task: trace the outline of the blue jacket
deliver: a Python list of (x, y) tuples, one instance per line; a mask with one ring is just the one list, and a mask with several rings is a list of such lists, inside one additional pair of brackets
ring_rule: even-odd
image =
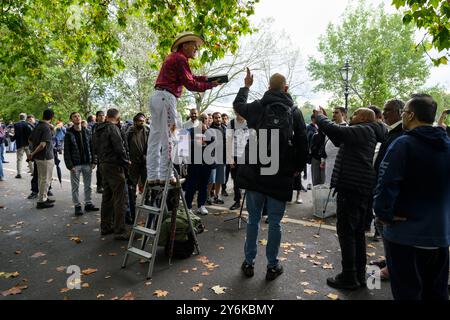
[[(389, 226), (385, 226), (384, 231), (385, 238), (392, 242), (404, 245), (430, 247), (448, 247), (450, 243), (450, 140), (444, 129), (428, 126), (421, 126), (405, 133), (390, 146), (380, 166), (378, 183), (375, 193), (374, 206), (375, 214), (382, 220), (391, 222)], [(405, 217), (407, 221), (397, 222), (392, 222), (393, 216)]]

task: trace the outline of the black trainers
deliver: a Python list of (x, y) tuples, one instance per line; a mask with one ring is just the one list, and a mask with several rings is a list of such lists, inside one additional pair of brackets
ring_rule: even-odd
[(246, 277), (253, 277), (254, 275), (254, 267), (246, 262), (247, 261), (244, 261), (241, 267), (241, 268), (243, 272)]
[(224, 204), (224, 201), (223, 200), (218, 198), (219, 197), (215, 197), (214, 199), (214, 203), (217, 204)]
[(283, 268), (280, 264), (275, 267), (267, 269), (266, 278), (267, 281), (271, 281), (275, 279), (279, 276), (284, 272)]
[(54, 194), (50, 191), (48, 191), (47, 196), (54, 196)]
[(211, 198), (208, 198), (206, 202), (207, 205), (212, 205), (212, 201)]
[(221, 192), (222, 196), (228, 197), (230, 195), (226, 192), (228, 191), (223, 191)]
[(82, 216), (84, 213), (81, 206), (75, 206), (75, 216)]
[(97, 187), (96, 193), (97, 192), (98, 194), (102, 194), (104, 189), (101, 187)]
[(91, 203), (85, 205), (85, 210), (86, 212), (95, 211), (99, 211), (99, 208), (96, 207)]
[(47, 198), (47, 200), (45, 202), (49, 204), (51, 204), (55, 203), (55, 200), (54, 200)]
[(17, 179), (21, 179), (22, 178), (21, 174), (18, 174), (14, 177)]
[(38, 197), (38, 193), (36, 193), (33, 192), (26, 198), (31, 200), (33, 199), (36, 199)]
[(38, 202), (36, 206), (36, 209), (42, 209), (51, 208), (55, 205), (54, 204), (46, 202)]
[(240, 208), (240, 204), (239, 202), (235, 202), (230, 208), (230, 210), (236, 210)]

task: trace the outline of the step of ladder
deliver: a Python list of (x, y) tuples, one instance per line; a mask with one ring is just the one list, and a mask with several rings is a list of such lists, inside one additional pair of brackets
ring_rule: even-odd
[(127, 252), (133, 255), (144, 259), (149, 260), (152, 258), (152, 254), (151, 253), (134, 247), (131, 247), (127, 249)]
[(135, 207), (137, 208), (135, 209), (143, 211), (142, 212), (142, 213), (147, 214), (160, 215), (161, 211), (160, 208), (146, 205), (140, 205)]
[(140, 226), (135, 226), (134, 228), (133, 226), (133, 231), (139, 234), (141, 234), (147, 236), (155, 236), (156, 234), (156, 230), (151, 229)]

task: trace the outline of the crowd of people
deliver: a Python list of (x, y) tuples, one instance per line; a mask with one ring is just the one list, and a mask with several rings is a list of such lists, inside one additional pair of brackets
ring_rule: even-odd
[[(414, 93), (406, 103), (397, 99), (388, 100), (382, 109), (375, 106), (357, 109), (349, 118), (344, 107), (333, 108), (331, 119), (322, 107), (314, 110), (310, 124), (306, 125), (302, 113), (289, 94), (286, 79), (282, 74), (271, 75), (268, 89), (261, 100), (248, 103), (248, 96), (253, 83), (253, 76), (249, 70), (233, 104), (236, 117), (230, 121), (229, 116), (221, 113), (199, 114), (197, 109), (190, 110), (189, 120), (182, 124), (175, 108), (184, 86), (189, 90), (202, 92), (220, 85), (219, 81), (192, 75), (188, 64), (204, 41), (201, 37), (188, 33), (177, 38), (161, 69), (150, 104), (151, 123), (143, 113), (137, 113), (131, 124), (121, 123), (119, 110), (113, 108), (88, 117), (85, 122), (77, 111), (70, 115), (71, 126), (52, 125), (54, 114), (51, 109), (45, 110), (39, 123), (31, 115), (21, 114), (19, 123), (14, 124), (14, 134), (10, 139), (15, 142), (17, 150), (17, 178), (22, 178), (22, 161), (26, 153), (29, 172), (33, 175), (31, 198), (37, 198), (37, 209), (53, 207), (55, 200), (50, 199), (53, 168), (61, 152), (70, 175), (75, 216), (82, 215), (86, 211), (98, 211), (91, 198), (91, 181), (93, 170), (97, 167), (97, 192), (102, 193), (101, 214), (101, 235), (114, 234), (115, 239), (126, 240), (130, 237), (128, 224), (133, 224), (137, 193), (143, 193), (144, 185), (176, 184), (174, 173), (170, 171), (170, 161), (178, 157), (180, 134), (187, 135), (190, 147), (183, 156), (187, 171), (179, 170), (186, 179), (183, 189), (188, 208), (192, 211), (194, 198), (197, 193), (197, 215), (208, 215), (207, 205), (224, 203), (222, 196), (228, 195), (226, 187), (230, 174), (233, 180), (234, 202), (230, 210), (241, 208), (244, 189), (246, 194), (248, 217), (242, 271), (247, 278), (254, 276), (259, 226), (263, 213), (267, 213), (268, 231), (266, 280), (274, 280), (284, 272), (278, 256), (282, 235), (281, 222), (288, 202), (293, 199), (293, 190), (297, 191), (296, 203), (301, 203), (301, 176), (309, 162), (313, 185), (328, 184), (337, 199), (337, 232), (342, 258), (342, 272), (326, 280), (328, 285), (338, 289), (357, 290), (366, 286), (366, 231), (374, 225), (377, 237), (383, 240), (387, 259), (368, 262), (381, 268), (379, 276), (390, 279), (394, 299), (448, 299), (450, 227), (450, 128), (444, 124), (449, 112), (445, 111), (436, 123), (437, 104), (430, 95)], [(197, 159), (196, 149), (202, 156), (213, 146), (213, 163), (204, 157)], [(79, 196), (80, 175), (84, 184), (84, 209)], [(0, 140), (2, 147), (8, 133), (0, 125)], [(261, 154), (261, 149), (267, 149), (272, 161), (268, 164)], [(276, 161), (278, 167), (274, 174), (265, 174)], [(249, 161), (256, 149), (256, 162)]]

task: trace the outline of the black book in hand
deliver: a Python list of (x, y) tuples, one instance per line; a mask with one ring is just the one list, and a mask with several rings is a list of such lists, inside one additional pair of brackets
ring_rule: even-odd
[(221, 83), (228, 83), (229, 81), (227, 73), (222, 75), (217, 75), (208, 77), (207, 80), (208, 82), (212, 82), (218, 80), (220, 84)]

